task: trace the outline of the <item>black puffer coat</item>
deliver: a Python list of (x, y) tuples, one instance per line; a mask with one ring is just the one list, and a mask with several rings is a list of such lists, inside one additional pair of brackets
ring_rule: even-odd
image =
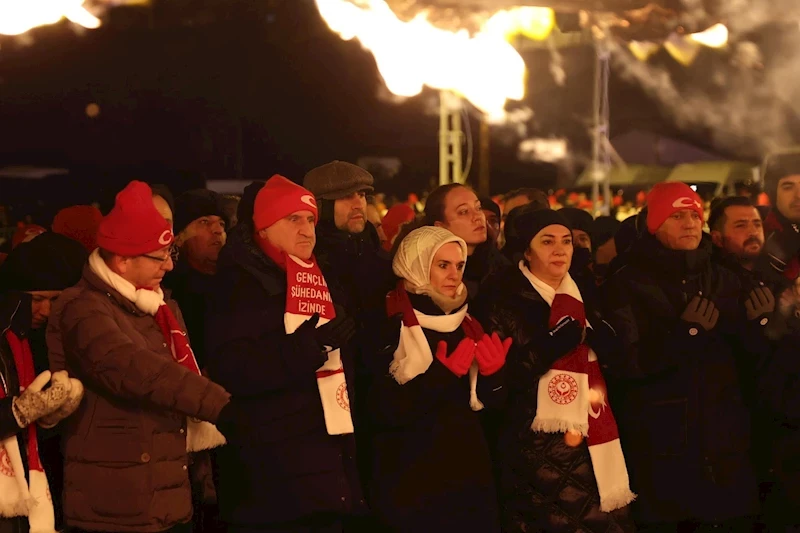
[[(639, 496), (633, 507), (637, 520), (646, 523), (692, 520), (713, 523), (757, 513), (756, 482), (750, 456), (750, 413), (742, 392), (752, 388), (742, 370), (753, 367), (748, 347), (759, 343), (758, 333), (747, 324), (740, 304), (741, 286), (735, 274), (710, 262), (710, 243), (705, 239), (697, 251), (669, 251), (648, 233), (635, 242), (629, 253), (627, 263), (601, 287), (606, 317), (622, 340), (625, 349), (620, 359), (607, 358), (602, 362), (616, 379), (609, 382), (633, 488)], [(721, 315), (711, 333), (679, 319), (690, 300), (699, 293), (713, 301)]]
[[(355, 460), (354, 435), (330, 436), (327, 431), (315, 373), (325, 359), (313, 335), (285, 335), (284, 317), (287, 287), (286, 273), (264, 254), (254, 241), (252, 224), (242, 220), (232, 231), (219, 259), (214, 292), (209, 302), (206, 327), (209, 373), (213, 380), (222, 385), (234, 396), (239, 407), (236, 420), (221, 429), (229, 443), (218, 450), (220, 511), (224, 521), (237, 527), (257, 529), (277, 523), (308, 518), (319, 513), (346, 515), (359, 512), (364, 506)], [(345, 348), (341, 350), (351, 402), (358, 401), (353, 392), (352, 359)], [(338, 296), (333, 278), (326, 277), (335, 302)]]
[[(426, 372), (400, 386), (388, 372), (388, 364), (375, 378), (368, 401), (374, 432), (374, 460), (370, 502), (381, 524), (380, 531), (406, 533), (471, 531), (486, 533), (499, 532), (499, 527), (489, 451), (483, 436), (479, 416), (470, 409), (469, 376), (458, 378), (434, 357), (434, 361)], [(502, 369), (492, 376), (478, 376), (478, 397), (487, 406), (501, 406), (505, 399), (504, 373)], [(464, 329), (459, 328), (450, 333), (442, 333), (422, 328), (434, 354), (440, 341), (445, 341), (451, 353), (465, 337)], [(444, 315), (428, 296), (409, 294), (412, 305), (416, 310), (429, 315)], [(388, 348), (393, 354), (395, 345)]]
[[(504, 282), (497, 285), (489, 315), (489, 328), (504, 337), (513, 337), (513, 342), (506, 364), (507, 387), (509, 391), (508, 407), (499, 442), (499, 456), (501, 464), (501, 491), (503, 527), (506, 532), (533, 532), (572, 533), (579, 531), (590, 533), (604, 533), (634, 531), (634, 526), (627, 507), (607, 514), (599, 511), (600, 499), (587, 444), (571, 447), (566, 445), (563, 434), (550, 434), (531, 431), (531, 425), (536, 414), (538, 381), (564, 353), (548, 353), (538, 350), (536, 339), (549, 331), (550, 307), (517, 268), (508, 270)], [(612, 397), (612, 404), (616, 411), (617, 399)]]

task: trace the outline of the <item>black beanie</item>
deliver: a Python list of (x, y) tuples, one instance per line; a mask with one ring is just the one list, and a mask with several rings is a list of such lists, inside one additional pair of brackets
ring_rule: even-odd
[(88, 257), (88, 252), (80, 243), (62, 235), (50, 232), (46, 232), (27, 242), (21, 244), (11, 252), (0, 268), (0, 292), (15, 291), (57, 291), (66, 289), (76, 284), (81, 278), (84, 265)]
[(518, 217), (527, 212), (542, 209), (550, 209), (548, 208), (543, 208), (534, 202), (515, 207), (506, 215), (504, 229), (505, 245), (502, 250), (503, 254), (514, 263), (518, 262), (519, 256), (524, 253), (528, 246), (530, 241), (524, 242), (520, 238), (517, 231), (515, 222)]
[(593, 221), (591, 234), (592, 244), (595, 249), (601, 246), (613, 238), (622, 223), (612, 216), (601, 216)]
[(557, 211), (566, 218), (572, 226), (572, 229), (583, 231), (591, 236), (591, 232), (594, 220), (591, 214), (582, 209), (570, 207), (566, 207)]
[(777, 188), (779, 180), (785, 177), (793, 175), (800, 175), (800, 153), (796, 152), (769, 154), (765, 159), (762, 172), (763, 178), (764, 189), (768, 196), (772, 205), (776, 205)]
[(219, 193), (205, 189), (194, 189), (186, 192), (177, 197), (175, 203), (173, 232), (177, 235), (187, 228), (191, 223), (200, 218), (210, 216), (217, 216), (223, 219), (227, 225), (228, 220), (225, 214), (223, 198)]
[(488, 210), (492, 212), (499, 218), (501, 217), (501, 213), (500, 208), (490, 197), (486, 196), (482, 196), (478, 198), (481, 203), (482, 210)]
[(572, 227), (568, 219), (559, 212), (548, 209), (538, 209), (525, 211), (514, 219), (514, 229), (520, 245), (525, 249), (529, 246), (534, 237), (543, 229), (551, 225), (559, 225), (563, 226), (571, 231)]

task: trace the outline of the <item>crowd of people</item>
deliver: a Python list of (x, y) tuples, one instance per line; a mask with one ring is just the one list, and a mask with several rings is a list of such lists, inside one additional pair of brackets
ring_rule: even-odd
[(192, 190), (173, 198), (168, 189), (138, 181), (128, 183), (107, 215), (90, 206), (68, 206), (49, 226), (22, 227), (0, 269), (0, 533), (165, 532), (477, 532), (779, 532), (800, 530), (800, 362), (800, 156), (773, 157), (763, 178), (773, 207), (762, 212), (746, 197), (733, 196), (715, 200), (707, 220), (703, 202), (688, 185), (677, 182), (655, 184), (642, 211), (621, 222), (576, 208), (553, 209), (547, 194), (534, 188), (511, 191), (501, 206), (460, 184), (443, 185), (429, 193), (422, 213), (403, 203), (383, 214), (368, 202), (375, 188), (369, 171), (339, 160), (309, 171), (298, 183), (279, 175), (246, 186), (234, 215), (223, 197), (209, 190)]

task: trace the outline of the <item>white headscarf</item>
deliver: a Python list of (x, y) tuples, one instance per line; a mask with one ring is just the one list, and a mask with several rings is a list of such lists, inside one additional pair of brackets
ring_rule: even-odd
[[(450, 243), (458, 243), (461, 247), (463, 260), (466, 261), (468, 253), (466, 242), (449, 231), (443, 228), (434, 226), (424, 226), (409, 233), (402, 241), (393, 260), (393, 270), (395, 274), (405, 280), (405, 286), (408, 291), (417, 294), (424, 294), (432, 297), (437, 294), (430, 284), (431, 265), (436, 254), (443, 245)], [(465, 289), (462, 282), (457, 291), (457, 295), (461, 295)]]

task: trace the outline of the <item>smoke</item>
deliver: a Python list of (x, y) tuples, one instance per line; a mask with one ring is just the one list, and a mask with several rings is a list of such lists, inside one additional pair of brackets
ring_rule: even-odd
[[(727, 0), (712, 17), (725, 21), (731, 33), (729, 49), (710, 52), (728, 60), (714, 61), (708, 71), (697, 72), (703, 77), (677, 83), (666, 68), (639, 61), (618, 43), (609, 43), (613, 66), (623, 78), (639, 85), (659, 103), (681, 129), (710, 136), (714, 146), (738, 157), (762, 157), (768, 152), (795, 144), (791, 123), (800, 115), (800, 40), (797, 22), (787, 25), (787, 20), (800, 20), (800, 3), (795, 0)], [(696, 24), (707, 24), (709, 17), (701, 0), (682, 0), (687, 10), (682, 19), (688, 29)], [(763, 54), (757, 45), (747, 39), (756, 35), (774, 31), (782, 25), (781, 41), (767, 54)]]

